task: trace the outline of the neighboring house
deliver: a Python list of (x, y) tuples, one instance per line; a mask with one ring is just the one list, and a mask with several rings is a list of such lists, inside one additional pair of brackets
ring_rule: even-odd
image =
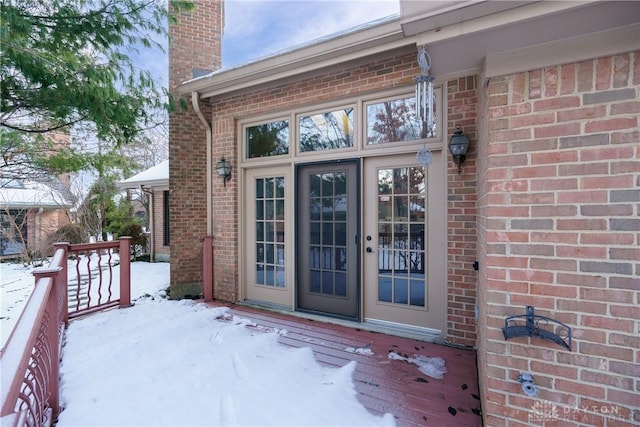
[[(220, 1), (197, 1), (197, 13), (181, 15), (180, 25), (171, 27), (170, 91), (189, 100), (191, 109), (170, 116), (170, 170), (172, 246), (171, 297), (203, 293), (201, 240), (213, 236), (213, 294), (214, 298), (342, 320), (355, 326), (476, 347), (485, 425), (527, 425), (559, 420), (564, 425), (639, 425), (640, 327), (640, 159), (640, 8), (636, 2), (449, 2), (400, 0), (400, 16), (228, 70), (221, 70), (199, 77), (204, 69), (219, 69), (223, 10)], [(571, 348), (536, 337), (505, 338), (502, 329), (508, 316), (525, 315), (526, 305), (571, 327)], [(426, 139), (416, 133), (414, 77), (422, 73), (416, 57), (423, 46), (431, 57), (430, 75), (435, 78), (435, 126)], [(472, 143), (459, 173), (447, 147), (458, 125)], [(531, 373), (538, 388), (536, 397), (526, 396), (518, 379), (521, 373)], [(232, 166), (230, 179), (221, 179), (214, 168), (224, 157)], [(416, 154), (432, 153), (432, 163), (424, 169), (418, 164)]]
[(22, 256), (26, 252), (37, 255), (46, 256), (51, 247), (53, 235), (60, 228), (70, 223), (70, 211), (72, 204), (68, 189), (60, 180), (51, 180), (46, 183), (27, 180), (11, 180), (3, 183), (0, 187), (0, 258), (13, 258)]
[(131, 189), (143, 192), (149, 196), (149, 205), (147, 219), (149, 234), (149, 250), (152, 261), (169, 261), (170, 255), (169, 199), (169, 161), (166, 160), (158, 164), (123, 181), (117, 183), (117, 187), (121, 189)]

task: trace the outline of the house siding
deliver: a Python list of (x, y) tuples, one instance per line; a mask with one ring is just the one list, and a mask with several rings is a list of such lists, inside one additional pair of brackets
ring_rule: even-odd
[[(487, 120), (480, 119), (478, 154), (478, 243), (480, 259), (478, 298), (480, 311), (478, 355), (485, 424), (493, 426), (518, 426), (555, 420), (561, 425), (639, 425), (640, 348), (640, 218), (640, 131), (638, 125), (640, 106), (640, 51), (540, 69), (490, 79), (480, 101)], [(523, 314), (527, 304), (535, 307), (536, 313), (567, 323), (573, 330), (573, 352), (547, 341), (524, 337), (505, 341), (501, 330), (507, 316)], [(517, 379), (521, 372), (531, 372), (539, 391), (535, 397), (525, 396)]]

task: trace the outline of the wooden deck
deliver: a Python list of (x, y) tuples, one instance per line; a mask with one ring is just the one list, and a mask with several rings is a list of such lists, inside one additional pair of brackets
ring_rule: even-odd
[[(251, 320), (260, 329), (275, 329), (288, 331), (278, 339), (284, 345), (295, 347), (310, 347), (319, 363), (328, 366), (341, 367), (354, 359), (357, 363), (353, 378), (361, 403), (374, 414), (393, 413), (398, 426), (482, 426), (475, 355), (473, 351), (404, 338), (267, 311), (236, 305), (223, 305), (230, 308), (229, 315), (234, 315)], [(417, 365), (401, 360), (393, 360), (388, 357), (390, 351), (411, 359), (417, 355), (429, 357), (443, 357), (448, 371), (442, 379), (434, 379), (420, 372)], [(351, 349), (370, 349), (369, 355), (359, 354)], [(225, 316), (219, 320), (229, 321), (232, 316)], [(223, 306), (217, 303), (208, 303), (214, 306)]]

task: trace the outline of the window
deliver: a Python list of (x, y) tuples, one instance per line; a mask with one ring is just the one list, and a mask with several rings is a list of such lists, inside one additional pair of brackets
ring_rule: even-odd
[(261, 178), (255, 179), (256, 189), (255, 205), (256, 203), (255, 218), (256, 246), (256, 284), (280, 288), (285, 288), (285, 190), (284, 186), (285, 180), (283, 176)]
[(286, 119), (281, 121), (275, 121), (258, 125), (252, 126), (246, 128), (246, 158), (255, 158), (282, 155), (289, 153), (289, 124)]
[[(403, 98), (398, 98), (382, 102), (371, 103), (366, 106), (366, 144), (370, 145), (390, 143), (436, 137), (437, 131), (437, 127), (435, 123), (430, 132), (423, 128), (423, 124), (416, 119), (416, 106), (414, 97), (407, 97)], [(438, 110), (434, 101), (434, 119)]]
[(5, 210), (0, 212), (0, 255), (12, 255), (23, 254), (24, 252), (28, 234), (27, 226), (28, 222), (28, 210)]
[(170, 242), (170, 220), (169, 197), (169, 191), (163, 191), (163, 210), (164, 216), (163, 221), (163, 246), (169, 246)]
[(299, 118), (299, 142), (300, 152), (318, 151), (335, 149), (353, 147), (353, 130), (354, 108), (345, 108), (345, 109), (303, 116)]

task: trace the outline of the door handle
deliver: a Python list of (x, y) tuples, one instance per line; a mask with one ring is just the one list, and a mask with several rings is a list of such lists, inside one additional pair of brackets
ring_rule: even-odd
[(368, 253), (372, 253), (373, 251), (374, 250), (370, 247), (366, 247), (366, 252)]

